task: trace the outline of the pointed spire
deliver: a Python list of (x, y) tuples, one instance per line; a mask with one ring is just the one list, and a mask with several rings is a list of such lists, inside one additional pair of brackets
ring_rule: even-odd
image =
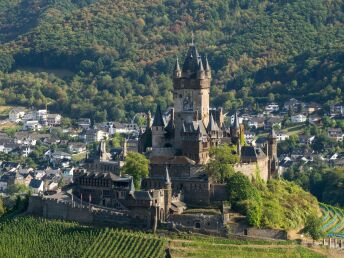
[(211, 69), (208, 61), (207, 54), (206, 56), (206, 68), (205, 69), (206, 71), (210, 71)]
[(194, 46), (194, 33), (192, 30), (191, 37), (191, 46)]
[(160, 105), (158, 105), (156, 111), (154, 118), (153, 125), (154, 126), (160, 126), (165, 127), (165, 123), (163, 118), (161, 110)]
[(272, 126), (270, 133), (269, 137), (270, 135), (270, 138), (277, 138), (274, 128)]
[(175, 71), (180, 71), (181, 70), (180, 67), (179, 61), (178, 57), (176, 58)]
[(174, 73), (175, 78), (180, 78), (182, 74), (180, 66), (178, 57), (177, 57), (175, 66)]
[(169, 175), (168, 167), (166, 164), (165, 175), (165, 184), (171, 184), (170, 176)]
[(135, 187), (133, 179), (133, 177), (131, 177), (130, 188), (130, 193), (134, 193), (135, 191)]
[(217, 131), (219, 129), (215, 121), (212, 112), (210, 115), (210, 118), (208, 126), (208, 132), (215, 131)]
[(151, 128), (151, 124), (152, 118), (150, 110), (147, 112), (147, 116), (146, 123), (147, 123), (146, 127), (147, 129)]
[(204, 71), (203, 63), (201, 57), (199, 60), (199, 71), (202, 72)]
[(239, 123), (238, 114), (236, 110), (235, 115), (234, 121), (233, 125), (235, 129), (239, 129), (240, 128)]

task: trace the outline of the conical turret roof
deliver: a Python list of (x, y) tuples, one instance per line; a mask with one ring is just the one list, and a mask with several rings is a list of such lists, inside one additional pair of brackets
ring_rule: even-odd
[(156, 111), (154, 118), (153, 125), (154, 126), (160, 126), (165, 127), (165, 123), (163, 118), (161, 110), (160, 105), (158, 105)]

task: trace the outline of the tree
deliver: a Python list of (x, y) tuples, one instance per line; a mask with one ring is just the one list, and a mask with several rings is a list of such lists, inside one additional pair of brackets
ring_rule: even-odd
[(0, 198), (0, 216), (4, 214), (5, 213), (5, 209), (2, 198)]
[(149, 170), (149, 160), (143, 155), (139, 153), (133, 152), (129, 152), (126, 158), (125, 159), (125, 164), (122, 168), (122, 172), (123, 174), (127, 174), (133, 176), (134, 184), (136, 189), (139, 189), (142, 178), (146, 178), (148, 176)]
[(306, 219), (305, 226), (302, 231), (303, 232), (309, 235), (313, 240), (317, 240), (324, 236), (321, 229), (322, 221), (317, 215), (314, 214), (310, 214)]
[(239, 160), (239, 158), (236, 152), (236, 147), (234, 146), (229, 146), (226, 144), (222, 144), (224, 145), (216, 146), (218, 147), (211, 148), (210, 152), (211, 160), (208, 164), (206, 168), (207, 173), (214, 178), (217, 182), (221, 182), (222, 183), (226, 181), (234, 172), (233, 164), (237, 163)]
[(236, 172), (231, 176), (230, 176), (227, 182), (227, 187), (229, 191), (229, 199), (234, 209), (240, 211), (244, 211), (243, 204), (242, 202), (250, 199), (254, 199), (255, 197), (259, 195), (259, 193), (247, 176), (246, 176), (240, 172)]

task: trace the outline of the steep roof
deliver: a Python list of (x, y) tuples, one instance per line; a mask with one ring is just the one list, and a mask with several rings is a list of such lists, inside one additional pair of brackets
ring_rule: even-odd
[(218, 131), (220, 130), (217, 124), (214, 119), (212, 114), (210, 114), (210, 116), (209, 123), (207, 128), (208, 132), (214, 131)]
[(165, 127), (165, 123), (163, 118), (161, 110), (160, 105), (158, 105), (156, 111), (154, 118), (153, 125), (154, 126), (160, 126)]

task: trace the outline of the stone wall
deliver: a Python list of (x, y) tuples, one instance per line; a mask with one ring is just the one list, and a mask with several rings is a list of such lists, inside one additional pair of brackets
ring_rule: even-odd
[(237, 164), (234, 166), (234, 170), (237, 172), (241, 172), (245, 175), (251, 178), (254, 177), (256, 177), (256, 173), (257, 169), (258, 169), (261, 179), (264, 179), (262, 180), (267, 181), (269, 177), (268, 166), (268, 160), (267, 158), (265, 159), (261, 159), (256, 162), (248, 163), (241, 163)]
[(222, 215), (214, 215), (192, 214), (174, 214), (169, 216), (169, 221), (174, 224), (178, 227), (183, 227), (186, 229), (191, 230), (193, 229), (209, 231), (217, 231), (221, 229), (223, 224)]
[(151, 227), (151, 222), (152, 220), (150, 211), (139, 209), (127, 211), (116, 211), (112, 209), (105, 209), (93, 208), (89, 209), (88, 205), (83, 205), (77, 204), (73, 205), (69, 202), (55, 199), (38, 196), (30, 196), (28, 210), (27, 208), (27, 213), (38, 216), (50, 219), (58, 219), (74, 221), (82, 223), (90, 223), (103, 224), (115, 226), (122, 226), (130, 228), (147, 228)]
[(230, 231), (232, 234), (240, 236), (253, 238), (258, 239), (269, 239), (286, 240), (288, 239), (288, 235), (286, 231), (285, 230), (273, 229), (261, 229), (249, 227), (247, 225), (234, 223), (235, 224), (230, 224)]
[(213, 184), (212, 187), (212, 194), (211, 201), (216, 202), (228, 201), (229, 199), (229, 193), (226, 185), (224, 184)]

